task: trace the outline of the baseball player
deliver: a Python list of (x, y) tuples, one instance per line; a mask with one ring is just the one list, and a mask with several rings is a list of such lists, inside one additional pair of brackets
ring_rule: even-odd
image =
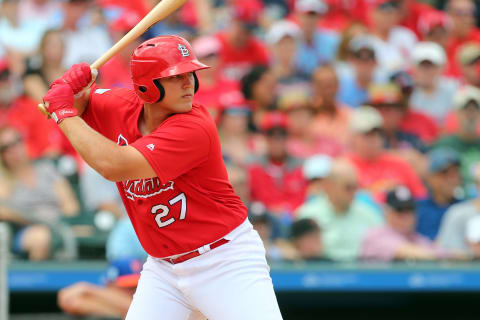
[(165, 319), (174, 320), (197, 319), (224, 320), (273, 320), (282, 319), (275, 296), (262, 242), (247, 218), (247, 210), (230, 185), (223, 160), (215, 124), (204, 107), (193, 103), (193, 96), (200, 86), (195, 72), (208, 67), (197, 60), (188, 42), (179, 36), (160, 36), (146, 41), (136, 48), (131, 58), (131, 71), (134, 89), (101, 89), (93, 85), (81, 97), (74, 99), (92, 81), (92, 72), (87, 64), (75, 65), (52, 84), (44, 99), (48, 111), (85, 161), (107, 179), (115, 181), (140, 242), (149, 255), (144, 265), (138, 287), (127, 315), (126, 320)]

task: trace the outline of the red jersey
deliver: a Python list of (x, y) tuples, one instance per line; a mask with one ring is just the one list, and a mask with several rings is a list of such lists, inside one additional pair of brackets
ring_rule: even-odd
[(462, 38), (450, 37), (446, 45), (445, 49), (447, 54), (448, 60), (448, 65), (445, 74), (452, 77), (460, 77), (461, 73), (460, 66), (458, 62), (458, 53), (460, 48), (464, 45), (470, 42), (475, 42), (480, 43), (480, 29), (476, 28), (472, 28), (466, 37)]
[(375, 199), (380, 202), (384, 202), (384, 197), (387, 191), (399, 185), (404, 185), (411, 191), (415, 198), (420, 199), (425, 197), (427, 193), (426, 189), (419, 177), (409, 163), (391, 154), (384, 153), (372, 161), (361, 158), (354, 154), (350, 154), (348, 157), (355, 167), (358, 175), (360, 187), (366, 189), (371, 192)]
[(174, 114), (161, 123), (155, 131), (143, 137), (138, 128), (138, 121), (143, 111), (143, 103), (132, 89), (99, 89), (93, 88), (88, 106), (82, 117), (89, 125), (109, 139), (121, 145), (131, 145), (141, 152), (158, 175), (149, 179), (129, 180), (116, 183), (137, 235), (146, 252), (155, 257), (165, 257), (191, 251), (217, 240), (226, 235), (242, 223), (247, 218), (247, 210), (229, 182), (221, 151), (215, 124), (204, 107), (194, 104), (192, 110), (187, 113)]
[(425, 114), (419, 112), (408, 110), (407, 113), (401, 123), (400, 127), (403, 131), (417, 135), (424, 143), (428, 144), (434, 141), (438, 136), (439, 130), (435, 122), (432, 118)]

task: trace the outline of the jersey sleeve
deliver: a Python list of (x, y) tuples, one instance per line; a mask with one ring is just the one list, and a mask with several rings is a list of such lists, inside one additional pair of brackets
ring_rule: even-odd
[(130, 145), (134, 147), (143, 154), (157, 174), (158, 178), (164, 183), (174, 179), (201, 165), (207, 161), (211, 146), (211, 139), (206, 129), (198, 123), (190, 121), (181, 121), (180, 118), (162, 126), (151, 134), (141, 138)]

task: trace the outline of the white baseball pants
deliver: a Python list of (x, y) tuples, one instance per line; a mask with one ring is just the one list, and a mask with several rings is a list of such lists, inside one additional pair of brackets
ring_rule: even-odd
[(229, 242), (199, 256), (175, 265), (163, 260), (151, 257), (145, 262), (139, 283), (131, 305), (127, 315), (126, 320), (254, 320), (282, 320), (266, 261), (264, 246), (258, 234), (247, 220), (225, 237)]

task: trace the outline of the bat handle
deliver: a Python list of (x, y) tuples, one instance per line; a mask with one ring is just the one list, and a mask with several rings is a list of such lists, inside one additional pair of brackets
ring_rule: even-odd
[[(92, 79), (88, 85), (81, 91), (73, 96), (75, 97), (73, 98), (77, 99), (81, 97), (85, 92), (93, 83), (96, 79), (98, 75), (98, 70), (92, 68), (91, 73), (92, 71)], [(48, 105), (46, 105), (43, 103), (39, 103), (37, 107), (40, 112), (49, 119), (51, 118), (51, 117), (47, 109)]]

